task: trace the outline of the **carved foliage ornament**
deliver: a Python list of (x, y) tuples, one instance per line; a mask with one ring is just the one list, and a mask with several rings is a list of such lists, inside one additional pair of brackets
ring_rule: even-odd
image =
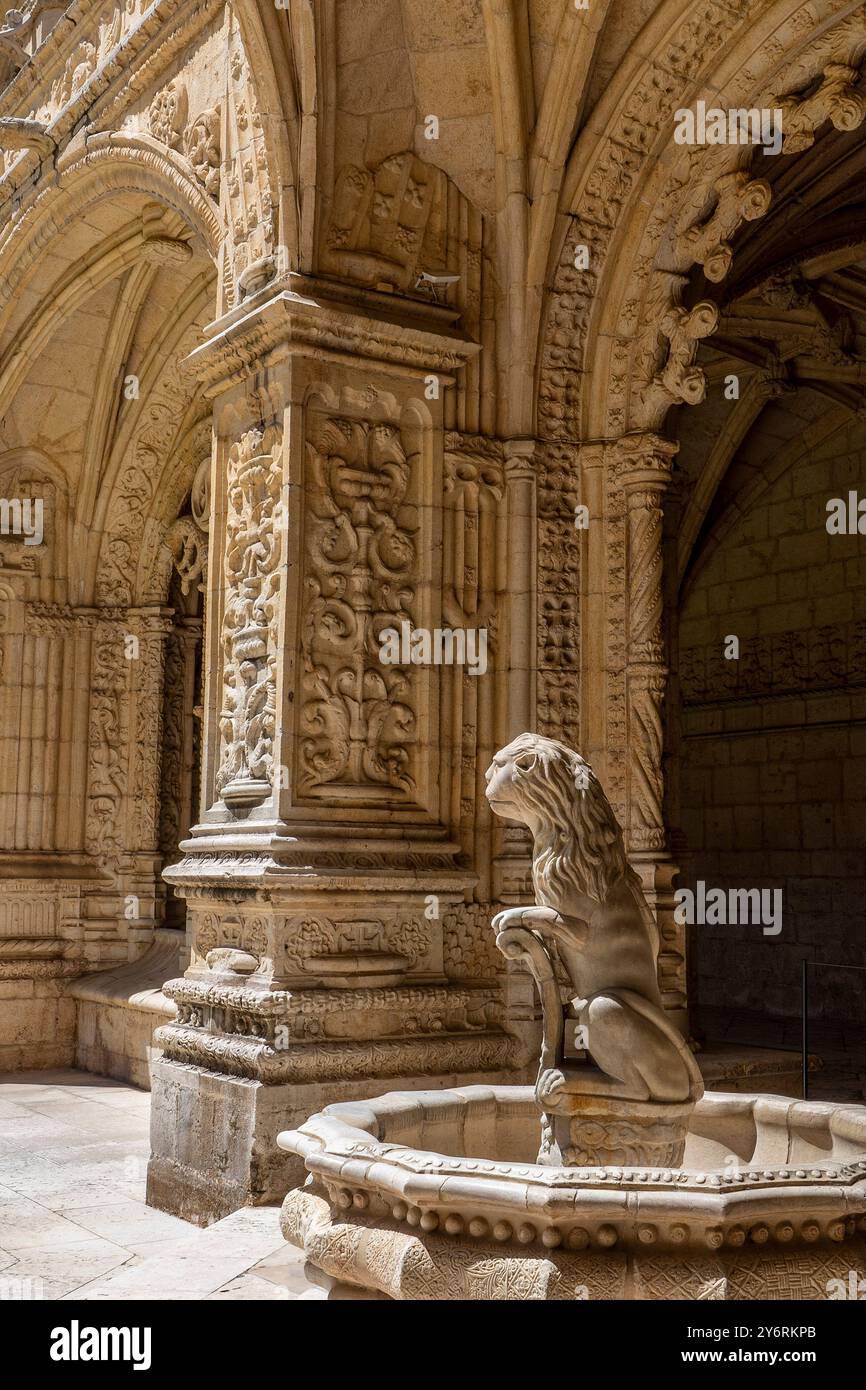
[(172, 562), (179, 575), (183, 594), (188, 595), (194, 584), (200, 592), (204, 592), (208, 566), (209, 527), (210, 459), (206, 458), (199, 466), (193, 485), (190, 500), (191, 515), (180, 516), (172, 525), (166, 534), (165, 543), (172, 556)]
[(220, 717), (220, 764), (215, 783), (227, 804), (255, 804), (271, 793), (276, 707), (277, 617), (279, 570), (284, 544), (285, 525), (280, 503), (282, 433), (277, 427), (248, 430), (229, 452), (227, 478), (227, 513), (224, 562), (225, 606), (223, 621), (223, 705)]
[(718, 306), (711, 301), (701, 301), (689, 310), (675, 300), (684, 283), (683, 278), (657, 273), (656, 283), (649, 297), (645, 341), (638, 345), (635, 362), (637, 379), (634, 388), (637, 398), (633, 411), (635, 427), (639, 429), (654, 429), (659, 427), (669, 407), (675, 403), (694, 405), (703, 401), (706, 391), (706, 375), (694, 362), (700, 340), (714, 332), (718, 321)]
[(227, 105), (226, 146), (223, 165), (227, 189), (228, 231), (233, 250), (226, 258), (226, 296), (229, 303), (253, 293), (274, 277), (278, 269), (275, 241), (275, 200), (272, 194), (263, 116), (257, 104), (256, 89), (236, 18), (232, 18), (230, 41), (230, 98)]
[(729, 271), (733, 256), (730, 241), (743, 220), (756, 220), (764, 216), (769, 209), (772, 193), (770, 186), (765, 180), (752, 180), (746, 171), (737, 170), (722, 175), (715, 183), (717, 202), (711, 214), (705, 221), (688, 227), (680, 236), (676, 245), (677, 255), (686, 271), (696, 262), (702, 266), (707, 279), (716, 282), (723, 280)]
[(151, 135), (169, 149), (184, 155), (192, 167), (193, 173), (206, 192), (215, 198), (219, 197), (221, 156), (221, 115), (219, 107), (207, 110), (189, 120), (189, 101), (186, 89), (182, 84), (172, 82), (157, 93), (150, 106), (148, 120)]
[(301, 780), (304, 791), (341, 786), (377, 786), (410, 795), (415, 786), (411, 752), (415, 734), (412, 670), (381, 663), (379, 634), (414, 618), (418, 521), (416, 508), (409, 501), (420, 452), (420, 440), (394, 423), (376, 423), (311, 411), (307, 439), (309, 515), (306, 563), (308, 601), (303, 615), (304, 699), (301, 720)]
[(842, 63), (831, 63), (824, 69), (818, 89), (809, 97), (790, 96), (776, 100), (775, 104), (782, 110), (783, 153), (790, 154), (806, 150), (814, 144), (817, 128), (829, 119), (838, 131), (850, 131), (856, 129), (866, 117), (866, 95), (854, 88), (860, 77), (858, 68)]
[(89, 802), (87, 824), (87, 845), (91, 851), (104, 853), (121, 849), (122, 806), (127, 789), (127, 772), (122, 751), (128, 746), (128, 705), (127, 684), (129, 664), (125, 659), (120, 634), (107, 626), (100, 626), (94, 640), (91, 688), (89, 744)]
[(182, 85), (170, 83), (155, 96), (151, 104), (149, 114), (149, 127), (152, 136), (170, 149), (181, 151), (183, 144), (183, 131), (187, 120), (188, 99), (186, 90)]
[(204, 112), (191, 123), (187, 129), (184, 141), (186, 155), (198, 180), (210, 195), (218, 198), (220, 182), (220, 132), (221, 118), (219, 109), (212, 109)]
[[(648, 152), (682, 100), (682, 83), (719, 53), (742, 18), (732, 7), (712, 6), (710, 11), (695, 12), (645, 65), (613, 138), (601, 142), (580, 196), (581, 213), (566, 238), (548, 307), (539, 390), (540, 428), (548, 437), (565, 438), (575, 434), (587, 354), (590, 319), (616, 227), (624, 226), (624, 212), (645, 169)], [(703, 150), (696, 152), (699, 163), (684, 177), (677, 171), (658, 200), (658, 216), (651, 220), (634, 268), (642, 279), (655, 264), (660, 240), (670, 223), (670, 213), (679, 206), (671, 269), (684, 274), (697, 260), (711, 280), (722, 280), (731, 266), (731, 238), (742, 220), (764, 215), (769, 191), (740, 167), (732, 174), (714, 167), (716, 205), (710, 218), (705, 217), (712, 177), (705, 193), (698, 185), (716, 156)], [(863, 12), (857, 12), (818, 33), (795, 66), (803, 72), (798, 94), (761, 96), (759, 106), (782, 110), (783, 152), (789, 154), (810, 148), (821, 125), (829, 120), (838, 131), (857, 129), (866, 116), (866, 97), (860, 87), (859, 64), (863, 46)], [(607, 432), (614, 436), (629, 428), (659, 428), (670, 403), (695, 403), (703, 397), (699, 374), (681, 336), (670, 356), (672, 370), (660, 369), (656, 352), (646, 373), (630, 368), (627, 343), (641, 322), (655, 330), (677, 293), (675, 284), (656, 300), (651, 290), (643, 304), (639, 293), (624, 303), (620, 323), (624, 360), (622, 371), (615, 365), (616, 404), (608, 409)], [(786, 54), (783, 43), (766, 43), (745, 72), (753, 91), (760, 91), (760, 71), (770, 72)], [(645, 397), (630, 414), (623, 399), (628, 383), (637, 375)], [(791, 18), (794, 29), (808, 35), (815, 23), (806, 6)], [(591, 270), (575, 273), (573, 258), (578, 245), (589, 247)], [(740, 164), (740, 151), (735, 149), (718, 153)]]
[(317, 963), (332, 957), (380, 956), (387, 958), (393, 955), (404, 958), (403, 969), (410, 969), (429, 952), (431, 944), (430, 927), (412, 914), (400, 914), (393, 922), (384, 922), (380, 919), (337, 921), (318, 916), (289, 921), (288, 938), (283, 952), (290, 967), (299, 972), (315, 972)]

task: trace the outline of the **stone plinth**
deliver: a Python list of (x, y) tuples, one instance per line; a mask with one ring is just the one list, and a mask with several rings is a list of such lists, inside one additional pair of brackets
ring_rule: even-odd
[(566, 1097), (561, 1109), (555, 1110), (548, 1105), (544, 1118), (542, 1144), (538, 1156), (538, 1163), (569, 1167), (591, 1164), (613, 1165), (620, 1163), (676, 1165), (682, 1161), (690, 1118), (694, 1109), (694, 1100), (680, 1105), (621, 1100), (615, 1101), (605, 1097), (571, 1095)]

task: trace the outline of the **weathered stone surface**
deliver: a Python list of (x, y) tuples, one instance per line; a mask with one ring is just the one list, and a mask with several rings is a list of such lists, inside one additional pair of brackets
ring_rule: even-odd
[[(147, 1083), (149, 1056), (161, 1053), (155, 1127), (153, 1199), (207, 1216), (279, 1191), (289, 1171), (273, 1147), (276, 1130), (336, 1099), (386, 1087), (527, 1080), (541, 1024), (526, 970), (496, 956), (489, 920), (529, 901), (530, 853), (525, 829), (496, 822), (484, 800), (482, 774), (493, 752), (527, 729), (580, 749), (602, 777), (659, 936), (656, 1006), (684, 1037), (731, 1023), (713, 1008), (794, 1021), (802, 961), (863, 962), (861, 538), (826, 531), (825, 502), (860, 485), (866, 307), (859, 216), (864, 158), (863, 15), (830, 0), (793, 0), (783, 17), (765, 0), (683, 5), (674, 25), (653, 5), (394, 0), (280, 7), (229, 0), (30, 0), (19, 8), (0, 1), (0, 994), (0, 1061), (7, 1066), (78, 1064)], [(783, 890), (786, 924), (778, 940), (676, 919), (679, 873)], [(679, 144), (677, 116), (708, 96), (726, 108), (783, 112), (782, 154), (763, 153), (757, 142)], [(859, 1016), (857, 974), (815, 976), (816, 1022), (850, 1026)], [(190, 1133), (182, 1159), (169, 1122), (183, 1097)], [(161, 931), (175, 931), (177, 966), (156, 964)], [(222, 1178), (207, 1134), (212, 1113), (226, 1139)], [(730, 633), (742, 642), (737, 662), (719, 653)]]

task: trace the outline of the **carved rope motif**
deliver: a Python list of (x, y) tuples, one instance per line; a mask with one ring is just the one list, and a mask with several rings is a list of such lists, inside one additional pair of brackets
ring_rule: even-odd
[(663, 803), (663, 704), (668, 673), (664, 658), (663, 609), (663, 497), (670, 480), (676, 446), (649, 434), (624, 439), (616, 471), (627, 498), (627, 522), (626, 543), (628, 608), (627, 684), (629, 756), (629, 815), (628, 844), (631, 850), (662, 849), (665, 842)]

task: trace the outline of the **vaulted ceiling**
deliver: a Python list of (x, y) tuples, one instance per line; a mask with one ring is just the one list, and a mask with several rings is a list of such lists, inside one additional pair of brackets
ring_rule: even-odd
[(718, 329), (700, 347), (698, 361), (707, 374), (708, 392), (702, 405), (677, 409), (668, 423), (680, 442), (678, 469), (683, 480), (683, 515), (678, 534), (679, 582), (690, 582), (723, 529), (741, 513), (747, 499), (771, 484), (781, 467), (792, 466), (811, 450), (835, 438), (866, 438), (866, 139), (862, 126), (851, 132), (838, 131), (828, 124), (820, 129), (812, 147), (795, 155), (761, 156), (752, 164), (752, 175), (766, 180), (772, 188), (771, 206), (765, 217), (742, 225), (733, 242), (733, 270), (721, 285), (712, 285), (699, 270), (693, 274), (689, 293), (693, 300), (713, 299), (720, 307)]

